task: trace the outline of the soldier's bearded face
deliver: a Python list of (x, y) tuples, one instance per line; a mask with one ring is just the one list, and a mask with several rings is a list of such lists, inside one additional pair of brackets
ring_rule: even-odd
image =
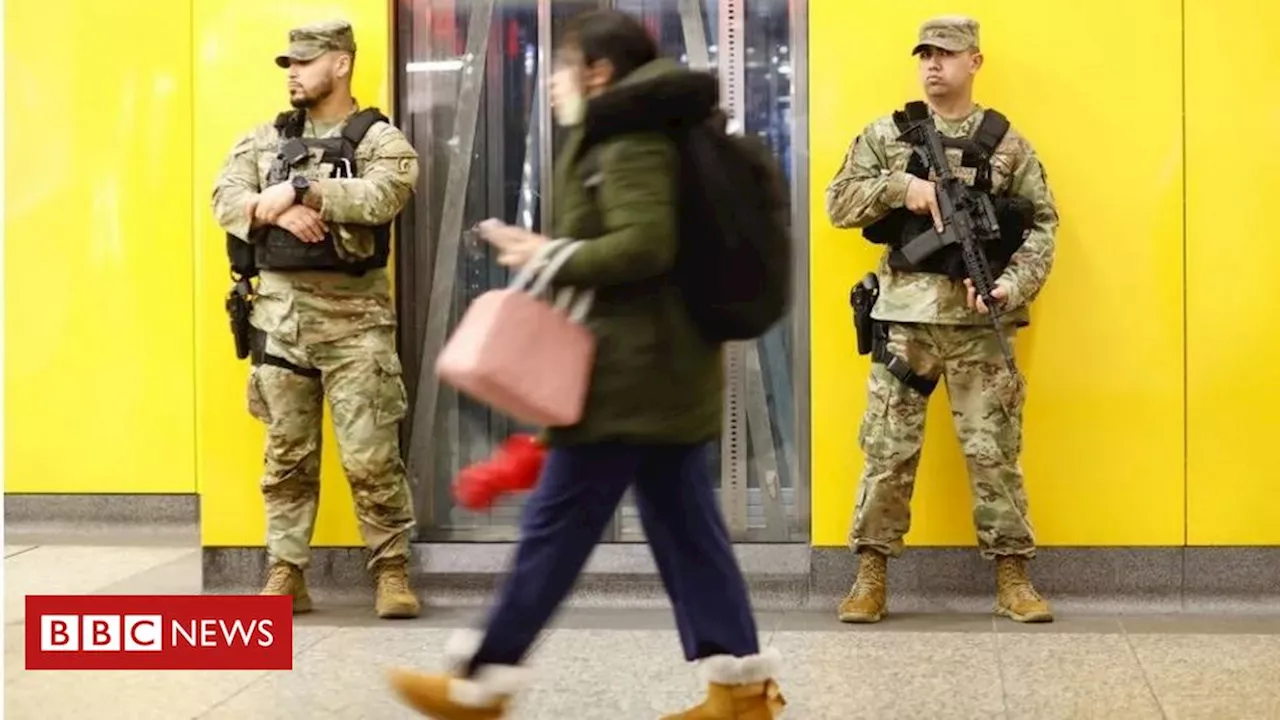
[(289, 69), (288, 89), (291, 105), (296, 108), (310, 108), (326, 99), (333, 91), (336, 80), (336, 69), (333, 55), (326, 55), (306, 63), (294, 62)]
[(925, 93), (930, 97), (940, 98), (952, 96), (969, 88), (982, 62), (982, 54), (972, 51), (956, 53), (939, 48), (926, 47), (922, 49), (919, 58), (920, 77)]

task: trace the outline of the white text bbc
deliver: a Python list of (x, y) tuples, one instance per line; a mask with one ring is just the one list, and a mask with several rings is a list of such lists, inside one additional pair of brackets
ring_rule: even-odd
[[(162, 629), (166, 626), (162, 615), (43, 615), (41, 619), (41, 651), (85, 651), (161, 651), (165, 647)], [(253, 620), (247, 623), (237, 620), (229, 624), (220, 618), (184, 621), (172, 620), (168, 624), (170, 641), (167, 647), (216, 648), (249, 647), (251, 642), (259, 647), (270, 647), (275, 639), (272, 630), (273, 620)]]

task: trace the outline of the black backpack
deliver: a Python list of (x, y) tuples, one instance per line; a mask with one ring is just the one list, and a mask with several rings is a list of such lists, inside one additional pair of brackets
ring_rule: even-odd
[[(599, 163), (599, 143), (611, 136), (637, 132), (663, 132), (675, 143), (679, 159), (679, 242), (673, 278), (697, 327), (708, 341), (716, 343), (752, 339), (763, 335), (788, 312), (792, 290), (792, 247), (789, 194), (782, 172), (768, 147), (757, 138), (726, 134), (725, 116), (718, 108), (718, 82), (714, 76), (702, 71), (616, 88), (588, 103), (584, 137), (578, 149), (583, 164)], [(590, 177), (594, 171), (583, 167), (582, 177)]]
[(757, 138), (727, 134), (715, 120), (686, 129), (675, 137), (680, 155), (680, 241), (674, 275), (692, 318), (709, 342), (749, 340), (763, 335), (788, 313), (792, 292), (792, 244), (789, 193), (780, 168), (769, 148)]

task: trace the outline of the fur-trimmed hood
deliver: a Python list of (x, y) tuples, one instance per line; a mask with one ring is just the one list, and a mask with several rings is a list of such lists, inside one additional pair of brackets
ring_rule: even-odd
[(585, 152), (592, 146), (615, 135), (642, 132), (672, 132), (703, 123), (719, 115), (718, 80), (709, 73), (692, 70), (668, 58), (659, 58), (637, 69), (613, 87), (588, 102), (583, 122), (583, 139), (580, 152)]

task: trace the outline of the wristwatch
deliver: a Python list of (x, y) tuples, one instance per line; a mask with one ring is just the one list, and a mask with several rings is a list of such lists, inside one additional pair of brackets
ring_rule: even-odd
[(305, 176), (297, 175), (292, 178), (291, 183), (295, 191), (295, 204), (302, 203), (304, 196), (310, 188), (309, 180)]

